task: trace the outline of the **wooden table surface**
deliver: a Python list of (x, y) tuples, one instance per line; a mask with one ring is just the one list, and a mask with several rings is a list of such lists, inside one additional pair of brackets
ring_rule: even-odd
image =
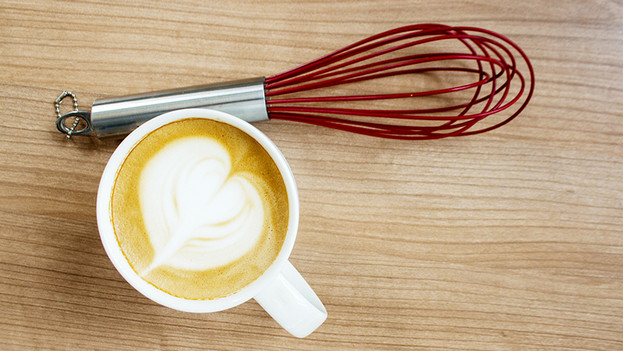
[[(78, 1), (5, 1), (0, 2), (0, 349), (145, 350), (211, 349), (377, 350), (622, 350), (622, 3), (618, 1), (280, 1)], [(280, 120), (256, 124), (281, 148), (296, 175), (301, 201), (300, 231), (291, 258), (327, 307), (329, 319), (306, 339), (294, 338), (276, 324), (253, 300), (222, 313), (188, 314), (158, 306), (135, 291), (115, 270), (103, 250), (96, 227), (95, 202), (99, 177), (120, 139), (65, 138), (55, 130), (53, 101), (64, 88), (75, 91), (82, 109), (88, 109), (95, 98), (278, 73), (374, 33), (407, 24), (430, 22), (484, 27), (505, 34), (521, 46), (532, 60), (537, 77), (534, 97), (522, 115), (507, 126), (483, 135), (416, 142), (384, 140)]]

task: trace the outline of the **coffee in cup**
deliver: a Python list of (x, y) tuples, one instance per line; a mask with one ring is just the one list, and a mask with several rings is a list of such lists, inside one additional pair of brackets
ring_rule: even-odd
[(284, 182), (273, 159), (255, 139), (234, 126), (214, 120), (199, 118), (190, 118), (169, 123), (149, 133), (132, 148), (117, 173), (111, 198), (111, 216), (116, 237), (121, 249), (132, 267), (144, 280), (169, 294), (189, 299), (213, 299), (231, 295), (259, 277), (277, 257), (285, 238), (288, 226), (288, 200)]
[(288, 260), (297, 234), (299, 211), (298, 193), (293, 174), (285, 158), (270, 139), (252, 125), (226, 113), (203, 109), (188, 109), (169, 112), (150, 120), (131, 133), (116, 149), (104, 170), (98, 191), (97, 206), (98, 227), (104, 248), (115, 267), (130, 284), (147, 297), (167, 307), (190, 312), (214, 312), (228, 309), (253, 298), (283, 327), (295, 336), (304, 337), (321, 325), (328, 315), (324, 306), (302, 276)]

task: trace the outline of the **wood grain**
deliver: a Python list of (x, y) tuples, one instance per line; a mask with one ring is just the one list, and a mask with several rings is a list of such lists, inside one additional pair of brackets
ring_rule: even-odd
[[(622, 350), (622, 3), (617, 1), (347, 1), (120, 1), (87, 1), (65, 2), (33, 0), (0, 2), (0, 312), (0, 349), (126, 350), (239, 349), (346, 350)], [(75, 91), (84, 110), (99, 97), (278, 73), (376, 32), (407, 24), (425, 22), (480, 26), (508, 35), (524, 49), (535, 66), (537, 82), (534, 98), (525, 112), (509, 125), (485, 135), (421, 142), (387, 141), (289, 122), (271, 121), (257, 124), (282, 150), (295, 173), (301, 196), (301, 228), (291, 259), (325, 303), (330, 316), (318, 330), (306, 339), (291, 338), (253, 300), (223, 313), (189, 314), (163, 308), (140, 296), (114, 269), (100, 244), (95, 217), (95, 201), (99, 176), (119, 139), (63, 138), (54, 128), (53, 100), (64, 88)]]

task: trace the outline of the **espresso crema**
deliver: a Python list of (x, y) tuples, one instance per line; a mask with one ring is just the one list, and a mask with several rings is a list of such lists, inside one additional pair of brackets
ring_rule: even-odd
[(257, 279), (275, 260), (283, 244), (288, 228), (288, 200), (286, 188), (277, 165), (266, 151), (256, 140), (237, 128), (228, 124), (203, 118), (190, 118), (164, 125), (147, 135), (135, 145), (118, 171), (111, 198), (111, 216), (117, 241), (128, 262), (138, 275), (157, 288), (172, 295), (188, 299), (215, 299), (231, 295)]

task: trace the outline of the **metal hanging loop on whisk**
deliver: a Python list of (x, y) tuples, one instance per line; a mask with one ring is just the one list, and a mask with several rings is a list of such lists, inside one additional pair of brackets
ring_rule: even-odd
[[(449, 26), (440, 24), (417, 24), (393, 29), (367, 38), (294, 69), (272, 76), (95, 100), (90, 112), (76, 111), (59, 117), (56, 124), (59, 130), (67, 135), (92, 134), (99, 136), (128, 133), (142, 123), (165, 112), (185, 108), (210, 108), (232, 114), (250, 122), (271, 119), (279, 119), (318, 125), (356, 133), (385, 138), (418, 140), (470, 135), (486, 132), (506, 124), (517, 116), (527, 105), (534, 91), (534, 72), (529, 59), (520, 47), (504, 36), (482, 28)], [(388, 87), (395, 83), (380, 84), (383, 80), (396, 78), (424, 80), (448, 85), (417, 88), (418, 84), (404, 90), (394, 92), (374, 91), (377, 85)], [(77, 131), (65, 125), (65, 119), (69, 117), (82, 119), (84, 127)], [(358, 93), (349, 93), (349, 87), (355, 87)]]
[[(82, 129), (76, 129), (80, 123), (81, 119), (85, 119), (82, 116), (85, 112), (78, 110), (78, 101), (76, 95), (70, 91), (63, 91), (57, 98), (54, 103), (55, 105), (55, 110), (57, 117), (57, 128), (66, 135), (67, 139), (70, 139), (72, 135), (79, 135), (87, 132)], [(70, 97), (71, 97), (73, 101), (73, 106), (74, 110), (72, 112), (62, 115), (60, 109), (61, 104), (64, 99)], [(70, 119), (74, 119), (70, 128), (65, 123), (66, 119)], [(89, 121), (84, 121), (87, 123)]]

